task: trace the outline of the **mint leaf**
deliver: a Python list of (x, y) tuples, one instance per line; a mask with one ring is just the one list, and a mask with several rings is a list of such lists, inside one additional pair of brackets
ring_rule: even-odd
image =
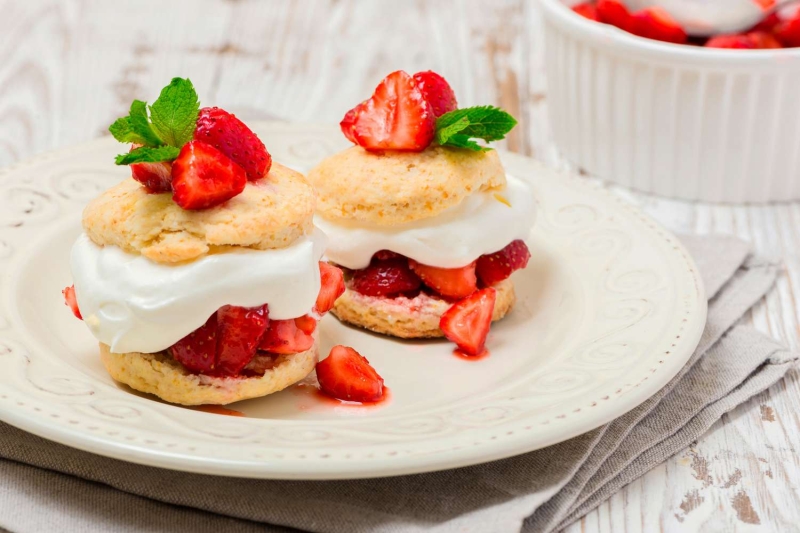
[(138, 100), (134, 100), (131, 105), (129, 115), (118, 119), (109, 127), (109, 130), (117, 141), (128, 143), (133, 143), (148, 146), (158, 146), (164, 144), (161, 139), (151, 126), (148, 120), (146, 103)]
[(158, 162), (174, 160), (180, 154), (180, 149), (172, 146), (148, 147), (144, 146), (125, 154), (121, 154), (116, 157), (115, 162), (118, 165), (128, 165), (137, 163), (152, 162)]
[(455, 135), (467, 128), (470, 124), (468, 117), (464, 116), (451, 124), (445, 126), (440, 129), (437, 126), (436, 135), (436, 141), (441, 145), (445, 144)]
[(437, 119), (436, 126), (436, 140), (441, 145), (452, 146), (474, 150), (482, 150), (487, 149), (469, 139), (479, 138), (489, 142), (502, 139), (518, 122), (509, 114), (503, 110), (492, 106), (477, 106), (457, 110), (444, 114)]
[(192, 139), (195, 128), (199, 110), (199, 102), (197, 94), (190, 80), (179, 78), (173, 78), (169, 85), (162, 90), (158, 98), (150, 107), (150, 116), (153, 127), (166, 144), (179, 148), (184, 144)]
[(164, 144), (162, 140), (152, 127), (148, 119), (147, 112), (147, 103), (139, 100), (134, 100), (131, 105), (128, 119), (133, 132), (144, 140), (143, 144), (147, 146), (158, 146)]
[(125, 116), (118, 119), (109, 127), (109, 130), (115, 139), (121, 142), (125, 143), (146, 144), (146, 140), (134, 132), (130, 121), (130, 117)]

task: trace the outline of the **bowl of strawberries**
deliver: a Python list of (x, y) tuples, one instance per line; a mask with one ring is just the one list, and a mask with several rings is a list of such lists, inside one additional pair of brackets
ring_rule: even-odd
[(716, 32), (709, 22), (698, 29), (697, 19), (684, 18), (684, 13), (672, 13), (665, 7), (680, 2), (641, 2), (637, 0), (593, 0), (578, 3), (560, 0), (540, 0), (544, 11), (549, 108), (554, 138), (560, 150), (574, 164), (596, 176), (639, 191), (681, 199), (734, 203), (755, 203), (800, 200), (800, 98), (796, 98), (800, 80), (800, 8), (772, 9), (772, 0), (740, 0), (757, 4), (764, 15), (752, 26), (738, 32)]

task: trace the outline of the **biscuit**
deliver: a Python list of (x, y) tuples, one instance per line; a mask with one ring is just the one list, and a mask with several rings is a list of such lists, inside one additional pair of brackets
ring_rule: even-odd
[(401, 152), (397, 151), (369, 152), (359, 147), (353, 147), (328, 158), (309, 172), (308, 177), (317, 192), (317, 213), (330, 220), (352, 220), (383, 225), (395, 225), (432, 217), (457, 204), (472, 193), (505, 185), (506, 181), (505, 172), (496, 151), (473, 151), (433, 146), (421, 152)]
[[(272, 367), (266, 370), (263, 376), (249, 377), (215, 377), (190, 373), (187, 369), (163, 352), (148, 354), (134, 352), (118, 354), (111, 353), (108, 345), (100, 343), (100, 354), (102, 362), (113, 379), (141, 392), (153, 394), (170, 403), (186, 405), (216, 404), (223, 405), (238, 401), (267, 395), (281, 390), (301, 380), (314, 370), (317, 361), (318, 347), (316, 342), (311, 349), (297, 354), (277, 356)], [(255, 357), (271, 357), (261, 355)]]
[[(376, 332), (400, 338), (433, 338), (445, 336), (439, 327), (440, 317), (451, 307), (453, 303), (421, 293), (415, 298), (398, 297), (392, 299), (367, 296), (348, 289), (336, 302), (331, 312), (341, 321)], [(509, 278), (495, 285), (497, 295), (492, 320), (497, 321), (503, 318), (514, 306), (516, 299), (513, 282)]]
[(259, 249), (285, 248), (305, 234), (309, 234), (313, 229), (314, 192), (302, 175), (275, 162), (266, 178), (248, 184), (242, 193), (221, 205), (209, 209), (197, 211), (184, 210), (172, 201), (170, 194), (148, 194), (140, 184), (131, 178), (113, 187), (88, 204), (83, 213), (83, 227), (90, 239), (98, 245), (115, 245), (130, 253), (138, 253), (156, 262), (171, 263), (193, 260), (219, 248), (231, 246)]

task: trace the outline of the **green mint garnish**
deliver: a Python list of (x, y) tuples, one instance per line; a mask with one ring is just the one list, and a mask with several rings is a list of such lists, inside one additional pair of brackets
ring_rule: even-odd
[(158, 147), (152, 147), (142, 146), (128, 153), (116, 156), (115, 163), (118, 165), (128, 165), (137, 163), (169, 161), (173, 160), (180, 154), (180, 148), (165, 145)]
[(127, 165), (135, 163), (168, 161), (176, 158), (182, 146), (192, 139), (199, 110), (199, 103), (197, 95), (190, 80), (175, 77), (163, 90), (152, 106), (147, 106), (146, 102), (135, 99), (131, 105), (129, 115), (118, 119), (108, 129), (119, 142), (144, 145), (127, 154), (122, 154), (116, 157), (116, 165)]
[(518, 123), (512, 116), (503, 110), (492, 106), (477, 106), (457, 110), (447, 113), (439, 117), (436, 122), (436, 142), (443, 146), (452, 146), (477, 151), (489, 149), (472, 140), (476, 138), (489, 142), (502, 139)]

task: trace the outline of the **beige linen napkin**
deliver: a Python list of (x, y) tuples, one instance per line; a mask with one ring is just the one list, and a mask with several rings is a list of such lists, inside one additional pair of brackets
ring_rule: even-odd
[(710, 298), (708, 321), (702, 340), (688, 364), (669, 384), (643, 404), (610, 424), (560, 444), (505, 460), (442, 472), (382, 479), (320, 482), (249, 480), (198, 475), (141, 466), (97, 456), (44, 440), (0, 423), (0, 526), (18, 533), (58, 530), (64, 533), (104, 531), (287, 531), (291, 528), (318, 532), (511, 531), (553, 531), (582, 516), (624, 486), (696, 440), (724, 413), (778, 381), (798, 357), (751, 328), (737, 324), (742, 315), (769, 290), (776, 278), (775, 265), (749, 256), (747, 244), (729, 237), (691, 238), (683, 239), (699, 266)]

